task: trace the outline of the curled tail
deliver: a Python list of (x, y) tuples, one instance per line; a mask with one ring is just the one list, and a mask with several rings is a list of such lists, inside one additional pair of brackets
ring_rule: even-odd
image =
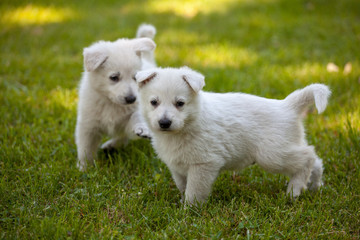
[(285, 98), (284, 100), (287, 105), (298, 112), (298, 115), (302, 113), (306, 110), (309, 105), (315, 103), (315, 105), (318, 111), (318, 113), (322, 113), (325, 109), (327, 105), (329, 96), (331, 95), (331, 92), (327, 86), (322, 84), (312, 84), (302, 89), (297, 90), (292, 93)]
[(156, 29), (153, 25), (149, 24), (142, 24), (138, 27), (137, 31), (136, 36), (136, 38), (148, 37), (147, 38), (155, 39), (154, 38), (156, 34)]
[[(154, 38), (156, 34), (156, 29), (153, 25), (147, 24), (142, 24), (137, 28), (136, 38), (147, 38), (154, 39)], [(154, 50), (149, 52), (144, 52), (141, 54), (143, 62), (143, 64), (142, 69), (146, 69), (156, 67), (156, 63), (154, 54)]]

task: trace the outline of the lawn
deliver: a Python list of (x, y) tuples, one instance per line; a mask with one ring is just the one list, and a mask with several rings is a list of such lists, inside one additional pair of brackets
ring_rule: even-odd
[[(291, 239), (359, 239), (360, 233), (360, 0), (212, 0), (206, 1), (198, 0), (78, 1), (62, 0), (50, 1), (0, 0), (0, 239), (111, 239)], [(156, 25), (156, 59), (159, 66), (190, 66), (206, 75), (206, 90), (220, 92), (237, 91), (281, 99), (294, 90), (316, 82), (327, 84), (333, 91), (327, 110), (319, 116), (313, 107), (305, 120), (308, 142), (313, 145), (324, 162), (324, 186), (316, 193), (307, 192), (293, 202), (285, 194), (288, 177), (266, 173), (256, 165), (238, 172), (223, 172), (216, 181), (209, 202), (200, 209), (182, 207), (179, 194), (168, 170), (154, 152), (148, 140), (132, 141), (127, 147), (111, 153), (99, 152), (96, 166), (83, 173), (76, 168), (76, 147), (74, 141), (77, 101), (77, 87), (83, 69), (82, 49), (99, 40), (115, 40), (122, 37), (133, 38), (137, 27), (142, 21)]]

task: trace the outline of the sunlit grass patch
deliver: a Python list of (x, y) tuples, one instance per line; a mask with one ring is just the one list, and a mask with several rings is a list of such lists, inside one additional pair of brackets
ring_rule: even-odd
[(67, 110), (75, 111), (77, 106), (78, 96), (77, 89), (65, 89), (58, 86), (58, 87), (50, 91), (47, 100), (47, 104), (52, 105), (50, 104), (55, 104), (60, 106)]
[(198, 13), (207, 14), (216, 12), (221, 13), (227, 10), (231, 5), (233, 3), (239, 1), (231, 0), (208, 0), (210, 1), (202, 0), (175, 0), (171, 1), (165, 0), (152, 0), (148, 2), (150, 10), (156, 13), (172, 13), (185, 18), (191, 18), (195, 17)]
[(315, 62), (309, 63), (311, 62), (306, 62), (301, 64), (295, 65), (281, 66), (282, 70), (285, 72), (294, 76), (294, 78), (306, 78), (310, 76), (319, 76), (322, 74), (326, 74), (326, 66), (320, 63)]
[[(196, 45), (180, 43), (179, 42), (180, 46), (163, 47), (162, 51), (165, 56), (160, 56), (160, 58), (171, 59), (181, 59), (182, 63), (191, 66), (198, 66), (205, 67), (224, 68), (229, 67), (236, 68), (240, 68), (244, 66), (249, 66), (255, 63), (258, 59), (258, 55), (254, 52), (248, 49), (233, 45), (229, 44), (200, 44)], [(194, 38), (187, 36), (184, 40), (188, 39), (189, 42), (194, 41)], [(179, 51), (179, 47), (183, 45), (181, 53)]]
[(3, 13), (3, 15), (0, 19), (3, 24), (11, 24), (26, 25), (37, 24), (42, 25), (40, 24), (58, 23), (66, 20), (74, 16), (74, 11), (69, 8), (59, 8), (50, 6), (48, 7), (30, 4), (23, 7), (19, 7), (15, 9), (7, 10)]
[(194, 32), (187, 31), (183, 29), (179, 29), (173, 28), (175, 29), (168, 29), (163, 31), (159, 34), (156, 37), (156, 41), (160, 43), (163, 46), (159, 46), (160, 50), (164, 45), (171, 45), (169, 46), (175, 45), (176, 47), (187, 46), (191, 46), (195, 44), (199, 44), (204, 41), (207, 41), (208, 39), (207, 35)]
[(235, 46), (228, 44), (211, 44), (207, 45), (202, 45), (195, 49), (194, 54), (189, 55), (185, 61), (189, 62), (190, 64), (201, 65), (205, 67), (212, 67), (221, 68), (230, 67), (239, 68), (245, 65), (251, 65), (258, 59), (258, 55), (254, 52), (248, 49), (237, 46)]
[(345, 132), (349, 130), (349, 126), (350, 126), (360, 132), (360, 110), (356, 110), (352, 112), (341, 112), (335, 113), (328, 117), (323, 119), (324, 118), (319, 118), (318, 121), (319, 121), (319, 125), (323, 127), (324, 128), (332, 129), (336, 129), (340, 131)]
[[(336, 77), (340, 79), (342, 79), (348, 75), (353, 74), (355, 75), (360, 73), (360, 69), (357, 63), (353, 63), (354, 67), (348, 68), (348, 70), (345, 69), (345, 67), (339, 66), (337, 71), (329, 71), (329, 63), (313, 62), (303, 62), (300, 64), (294, 64), (282, 66), (280, 66), (285, 73), (292, 74), (297, 78), (299, 78), (318, 77), (320, 81), (320, 79), (324, 80), (324, 78), (329, 76)], [(344, 62), (344, 65), (352, 66), (351, 63), (345, 64)]]

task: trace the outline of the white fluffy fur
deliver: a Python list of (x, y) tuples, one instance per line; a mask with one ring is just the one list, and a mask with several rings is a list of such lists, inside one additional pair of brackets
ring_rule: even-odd
[[(126, 143), (128, 139), (132, 139), (137, 135), (143, 137), (149, 137), (149, 131), (138, 110), (138, 101), (136, 100), (138, 93), (138, 87), (134, 78), (136, 73), (140, 70), (156, 66), (153, 54), (156, 45), (150, 38), (154, 37), (156, 31), (152, 25), (141, 25), (138, 29), (137, 38), (133, 39), (120, 39), (114, 42), (104, 41), (100, 41), (83, 50), (85, 70), (80, 83), (79, 92), (78, 114), (75, 134), (78, 156), (78, 168), (83, 171), (87, 168), (88, 164), (93, 164), (99, 143), (103, 134), (110, 135), (112, 139), (103, 144), (101, 148), (114, 148)], [(110, 77), (118, 76), (119, 80), (114, 82)]]
[(287, 193), (294, 197), (299, 196), (301, 192), (307, 188), (316, 189), (320, 187), (323, 168), (322, 161), (316, 154), (313, 146), (308, 146), (305, 136), (302, 120), (303, 113), (309, 104), (315, 103), (320, 114), (326, 107), (327, 100), (331, 93), (327, 86), (320, 84), (313, 84), (292, 93), (283, 100), (268, 99), (251, 95), (239, 93), (213, 93), (201, 91), (204, 84), (204, 76), (186, 67), (178, 69), (168, 68), (163, 69), (159, 68), (139, 72), (136, 77), (140, 87), (140, 108), (145, 119), (152, 132), (152, 143), (157, 153), (169, 168), (180, 192), (185, 194), (185, 201), (190, 204), (205, 201), (211, 191), (211, 186), (221, 170), (230, 169), (241, 169), (256, 163), (266, 170), (273, 173), (281, 173), (290, 177)]

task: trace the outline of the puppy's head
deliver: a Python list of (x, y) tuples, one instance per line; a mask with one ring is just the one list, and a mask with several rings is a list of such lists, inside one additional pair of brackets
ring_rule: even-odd
[(120, 39), (114, 42), (110, 42), (100, 41), (87, 48), (85, 48), (83, 53), (84, 57), (85, 74), (88, 76), (91, 87), (96, 91), (116, 104), (131, 104), (135, 102), (138, 96), (138, 88), (135, 79), (135, 75), (141, 68), (141, 52), (150, 52), (155, 48), (155, 44), (150, 38), (138, 38), (136, 39)]
[(139, 85), (141, 98), (140, 100), (142, 113), (152, 131), (175, 132), (181, 131), (195, 119), (199, 107), (198, 94), (205, 84), (203, 75), (186, 67), (183, 67), (178, 69), (170, 68), (163, 69), (159, 68), (152, 69), (139, 72), (136, 75), (136, 79)]

